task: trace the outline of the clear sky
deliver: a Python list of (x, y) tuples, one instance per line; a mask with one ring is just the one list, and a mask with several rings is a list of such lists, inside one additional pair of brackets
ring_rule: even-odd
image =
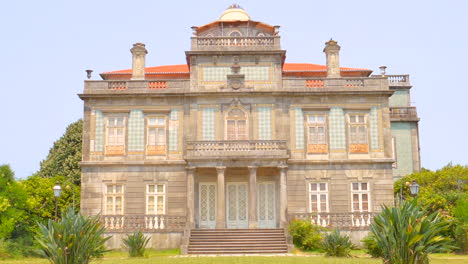
[(54, 141), (64, 133), (66, 126), (82, 117), (83, 105), (77, 94), (82, 92), (86, 69), (94, 70), (94, 79), (98, 79), (100, 72), (131, 68), (130, 48), (134, 42), (144, 42), (148, 50), (147, 66), (153, 66), (186, 63), (184, 51), (189, 49), (192, 26), (205, 24), (216, 20), (229, 5), (237, 2), (248, 12), (253, 20), (281, 26), (282, 47), (287, 50), (287, 62), (325, 64), (324, 43), (332, 37), (341, 45), (340, 66), (368, 68), (378, 72), (378, 66), (387, 65), (387, 74), (409, 74), (413, 85), (411, 103), (417, 107), (420, 118), (421, 157), (423, 167), (436, 170), (449, 162), (468, 164), (468, 83), (467, 79), (468, 43), (468, 1), (400, 0), (387, 1), (363, 0), (322, 1), (312, 0), (265, 1), (229, 0), (167, 1), (139, 0), (19, 1), (3, 1), (0, 10), (0, 71), (1, 77), (0, 92), (0, 164), (9, 163), (19, 178), (25, 178), (38, 170), (40, 162), (45, 158)]

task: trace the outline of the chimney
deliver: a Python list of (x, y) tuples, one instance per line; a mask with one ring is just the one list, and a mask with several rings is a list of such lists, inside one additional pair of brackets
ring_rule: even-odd
[(324, 51), (326, 55), (327, 73), (327, 77), (330, 78), (339, 78), (341, 77), (340, 72), (339, 59), (339, 55), (340, 47), (335, 40), (329, 39), (331, 40), (325, 43), (326, 45), (323, 51)]
[(132, 75), (131, 80), (144, 80), (145, 78), (145, 57), (148, 52), (147, 51), (145, 47), (145, 44), (141, 43), (137, 43), (133, 44), (133, 48), (130, 50), (132, 54)]

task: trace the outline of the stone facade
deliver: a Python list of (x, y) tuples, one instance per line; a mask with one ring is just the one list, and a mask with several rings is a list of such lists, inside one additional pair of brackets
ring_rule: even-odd
[(81, 211), (88, 215), (101, 214), (109, 233), (115, 236), (108, 245), (118, 249), (122, 235), (135, 230), (142, 230), (156, 239), (152, 246), (159, 248), (183, 246), (192, 228), (257, 228), (286, 227), (291, 219), (309, 219), (317, 224), (359, 233), (365, 231), (381, 204), (393, 204), (393, 177), (419, 170), (419, 156), (416, 112), (403, 97), (410, 87), (407, 76), (370, 75), (370, 70), (339, 67), (339, 47), (336, 41), (327, 42), (324, 51), (327, 58), (327, 66), (308, 64), (288, 64), (284, 62), (286, 51), (281, 50), (278, 27), (251, 20), (245, 10), (235, 7), (227, 10), (218, 21), (194, 29), (191, 50), (186, 52), (187, 65), (145, 68), (146, 47), (139, 42), (132, 47), (133, 66), (131, 70), (102, 73), (103, 81), (87, 80), (81, 98), (84, 102), (84, 124)]

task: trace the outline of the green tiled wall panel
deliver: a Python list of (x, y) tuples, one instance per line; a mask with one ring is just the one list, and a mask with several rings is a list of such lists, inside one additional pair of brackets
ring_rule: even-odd
[(391, 127), (392, 135), (395, 139), (396, 153), (397, 164), (397, 168), (394, 168), (393, 174), (396, 176), (404, 176), (413, 172), (412, 139), (411, 133), (412, 129), (412, 124), (407, 122), (392, 122)]

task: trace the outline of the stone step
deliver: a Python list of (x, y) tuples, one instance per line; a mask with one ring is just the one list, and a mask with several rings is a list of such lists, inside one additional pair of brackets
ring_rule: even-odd
[(190, 254), (244, 254), (287, 253), (288, 251), (284, 229), (192, 229), (190, 239), (189, 237), (188, 252)]
[(279, 240), (263, 241), (264, 240), (244, 241), (229, 240), (227, 241), (190, 241), (190, 245), (274, 245), (278, 244), (283, 245), (287, 241), (283, 240)]
[(264, 245), (260, 244), (242, 245), (191, 245), (187, 248), (190, 250), (191, 249), (224, 249), (228, 248), (229, 250), (234, 249), (248, 249), (253, 248), (260, 249), (258, 248), (267, 249), (288, 249), (288, 247), (283, 244), (279, 243), (278, 244)]
[(255, 250), (247, 250), (225, 251), (221, 251), (201, 250), (190, 250), (189, 249), (188, 254), (193, 254), (206, 255), (206, 254), (210, 255), (229, 254), (269, 254), (267, 253), (274, 254), (281, 254), (288, 253), (288, 251), (286, 250), (257, 250), (253, 249)]

